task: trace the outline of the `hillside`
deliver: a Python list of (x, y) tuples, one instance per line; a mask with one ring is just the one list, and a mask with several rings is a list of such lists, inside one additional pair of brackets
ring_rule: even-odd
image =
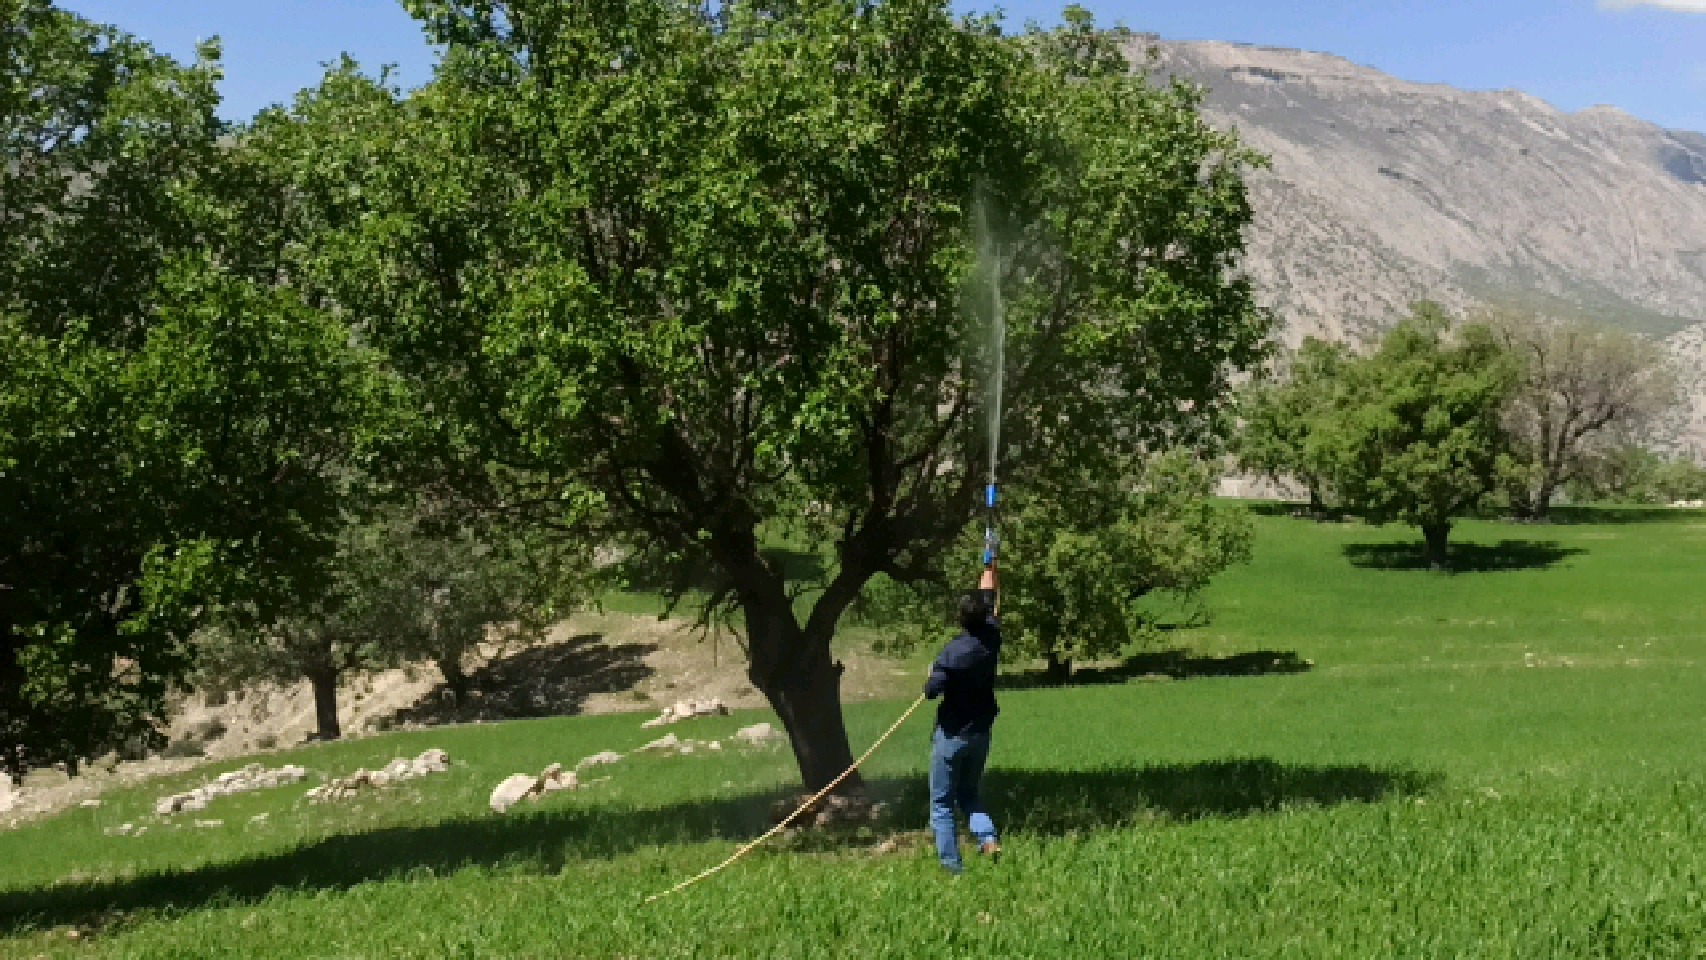
[(1706, 320), (1706, 135), (1662, 129), (1606, 106), (1568, 114), (1520, 92), (1483, 93), (1406, 82), (1331, 55), (1218, 43), (1160, 44), (1159, 71), (1206, 85), (1210, 122), (1233, 129), (1273, 159), (1273, 168), (1255, 177), (1258, 219), (1251, 266), (1272, 303), (1295, 329), (1349, 332), (1380, 322), (1416, 296), (1521, 301), (1665, 335)]
[(1475, 92), (1402, 80), (1327, 54), (1210, 42), (1160, 42), (1141, 36), (1129, 52), (1140, 63), (1143, 48), (1155, 42), (1157, 75), (1191, 80), (1209, 89), (1204, 111), (1215, 126), (1235, 130), (1273, 161), (1252, 178), (1256, 217), (1248, 266), (1267, 304), (1278, 311), (1291, 344), (1312, 333), (1356, 340), (1378, 329), (1417, 298), (1428, 297), (1458, 308), (1488, 302), (1532, 307), (1553, 315), (1608, 323), (1667, 339), (1690, 387), (1692, 406), (1676, 425), (1694, 455), (1706, 455), (1706, 264), (1706, 134), (1663, 129), (1606, 106), (1569, 114), (1519, 91)]

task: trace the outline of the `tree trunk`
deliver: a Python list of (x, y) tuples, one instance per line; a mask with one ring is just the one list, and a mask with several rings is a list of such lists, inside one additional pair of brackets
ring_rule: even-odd
[(460, 656), (438, 658), (436, 664), (442, 675), (456, 705), (461, 706), (465, 704), (470, 687), (470, 680), (463, 668)]
[(1546, 475), (1542, 477), (1532, 497), (1529, 518), (1539, 523), (1549, 522), (1549, 512), (1551, 501), (1559, 484), (1559, 479), (1552, 471), (1548, 471)]
[(1072, 662), (1070, 658), (1062, 657), (1051, 644), (1044, 652), (1045, 666), (1045, 676), (1050, 683), (1063, 684), (1070, 680), (1072, 672)]
[[(844, 666), (832, 657), (828, 635), (810, 635), (799, 627), (785, 596), (761, 599), (750, 594), (744, 603), (751, 660), (748, 676), (774, 709), (788, 735), (806, 790), (815, 794), (852, 765), (853, 757), (845, 728), (840, 698), (840, 681)], [(863, 793), (863, 781), (856, 772), (835, 791), (841, 794)]]
[(309, 676), (315, 699), (316, 732), (314, 738), (323, 741), (337, 740), (341, 737), (336, 697), (339, 672), (331, 667), (313, 670)]
[(1450, 527), (1450, 523), (1429, 523), (1422, 526), (1425, 539), (1425, 556), (1430, 569), (1437, 571), (1449, 570), (1448, 557), (1448, 540)]
[(1328, 514), (1317, 483), (1310, 482), (1308, 486), (1309, 503), (1308, 508), (1310, 514), (1313, 518), (1322, 519)]

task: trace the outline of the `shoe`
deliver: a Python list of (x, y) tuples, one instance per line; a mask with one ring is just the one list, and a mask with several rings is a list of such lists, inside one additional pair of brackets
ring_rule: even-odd
[(991, 840), (982, 843), (979, 848), (980, 855), (989, 857), (992, 862), (999, 862), (1001, 854), (1001, 847), (997, 841)]

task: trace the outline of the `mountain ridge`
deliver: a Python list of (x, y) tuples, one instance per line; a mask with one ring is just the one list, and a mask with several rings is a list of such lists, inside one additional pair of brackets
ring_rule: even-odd
[(1444, 84), (1406, 81), (1332, 53), (1215, 41), (1170, 41), (1138, 34), (1128, 46), (1128, 57), (1158, 79), (1178, 78), (1204, 87), (1204, 118), (1271, 158), (1271, 166), (1248, 175), (1254, 214), (1245, 263), (1264, 303), (1279, 315), (1287, 344), (1311, 335), (1358, 342), (1374, 338), (1418, 299), (1433, 299), (1462, 312), (1486, 305), (1519, 306), (1562, 319), (1606, 323), (1666, 341), (1691, 397), (1677, 430), (1677, 449), (1706, 457), (1706, 201), (1706, 133), (1661, 127), (1607, 104), (1569, 112), (1521, 90), (1468, 91)]

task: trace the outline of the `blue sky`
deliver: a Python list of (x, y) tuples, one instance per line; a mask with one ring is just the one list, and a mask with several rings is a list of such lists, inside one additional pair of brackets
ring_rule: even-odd
[[(1085, 3), (1104, 24), (1118, 22), (1172, 39), (1213, 39), (1303, 48), (1334, 53), (1412, 81), (1446, 83), (1472, 89), (1520, 89), (1570, 111), (1605, 102), (1662, 125), (1706, 132), (1706, 0), (1192, 0), (1166, 3), (1131, 0), (1089, 0)], [(324, 63), (347, 51), (369, 67), (395, 63), (405, 86), (422, 82), (430, 75), (432, 56), (420, 33), (395, 0), (62, 0), (62, 5), (94, 19), (115, 23), (173, 54), (188, 57), (197, 38), (218, 34), (225, 43), (225, 115), (240, 120), (316, 81)], [(1062, 4), (1020, 0), (1005, 7), (1009, 20), (1054, 22)], [(986, 7), (955, 0), (960, 8)]]

